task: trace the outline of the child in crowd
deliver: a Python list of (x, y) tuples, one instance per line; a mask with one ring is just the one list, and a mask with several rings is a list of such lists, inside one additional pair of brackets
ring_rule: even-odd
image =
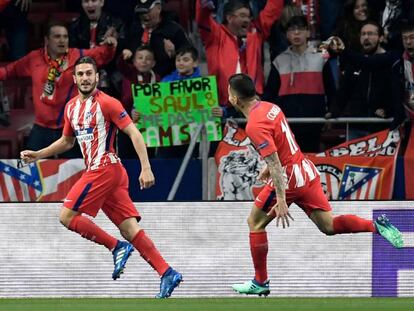
[(179, 49), (176, 54), (175, 58), (176, 70), (162, 79), (161, 82), (169, 82), (173, 81), (189, 79), (201, 77), (200, 70), (198, 66), (198, 51), (195, 47), (191, 46), (186, 46)]
[[(131, 84), (148, 83), (154, 83), (159, 81), (160, 79), (158, 75), (154, 73), (153, 69), (155, 65), (155, 59), (154, 52), (150, 46), (146, 45), (142, 45), (136, 49), (135, 53), (132, 58), (132, 62), (128, 62), (128, 56), (123, 54), (119, 57), (117, 64), (118, 69), (124, 77), (122, 84), (122, 91), (121, 100), (126, 110), (130, 114), (133, 121), (136, 124), (139, 120), (139, 113), (134, 109)], [(129, 138), (124, 134), (119, 132), (118, 139), (118, 154), (122, 159), (131, 158), (136, 158), (137, 156), (133, 146)], [(154, 154), (150, 147), (148, 150), (150, 157)]]
[[(176, 52), (175, 60), (176, 70), (162, 79), (161, 82), (170, 82), (180, 80), (191, 79), (201, 77), (200, 70), (198, 66), (198, 59), (199, 55), (198, 51), (195, 47), (191, 46), (184, 46)], [(182, 145), (184, 146), (161, 147), (157, 148), (156, 153), (156, 158), (183, 158), (189, 145)]]

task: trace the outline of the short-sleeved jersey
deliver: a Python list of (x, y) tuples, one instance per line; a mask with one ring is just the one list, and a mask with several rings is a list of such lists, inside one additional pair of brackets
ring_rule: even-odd
[(277, 105), (267, 102), (259, 101), (251, 108), (248, 121), (246, 127), (246, 133), (262, 157), (264, 158), (273, 153), (277, 152), (279, 158), (284, 170), (284, 176), (286, 183), (286, 189), (292, 189), (305, 186), (319, 175), (317, 170), (312, 162), (305, 158), (298, 145), (283, 113)]
[(65, 122), (63, 132), (64, 136), (76, 136), (84, 158), (87, 170), (93, 170), (108, 164), (121, 162), (115, 152), (113, 145), (117, 128), (123, 129), (129, 125), (132, 121), (119, 101), (98, 90), (84, 101), (78, 95), (69, 101), (65, 108)]

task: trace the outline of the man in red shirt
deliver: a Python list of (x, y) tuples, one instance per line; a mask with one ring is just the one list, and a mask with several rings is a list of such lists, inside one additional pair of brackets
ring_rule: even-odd
[(246, 133), (267, 164), (267, 168), (259, 175), (259, 179), (266, 180), (267, 184), (257, 197), (248, 220), (250, 232), (250, 248), (255, 270), (255, 276), (253, 280), (240, 284), (233, 285), (233, 289), (238, 293), (247, 294), (268, 295), (270, 291), (266, 265), (268, 248), (267, 235), (265, 228), (275, 217), (277, 226), (281, 221), (283, 228), (289, 225), (289, 221), (294, 219), (290, 216), (288, 206), (292, 203), (296, 203), (309, 217), (316, 225), (320, 231), (328, 235), (363, 232), (371, 232), (380, 234), (385, 238), (395, 247), (400, 248), (404, 246), (402, 236), (398, 229), (391, 224), (384, 214), (375, 221), (363, 219), (354, 215), (347, 215), (333, 216), (331, 212), (332, 209), (324, 193), (320, 183), (319, 174), (313, 163), (304, 156), (297, 144), (283, 113), (279, 107), (271, 103), (258, 100), (254, 84), (251, 78), (244, 74), (237, 74), (230, 77), (228, 90), (230, 103), (244, 114), (248, 120), (246, 127)]
[[(3, 67), (0, 67), (0, 80), (5, 80), (9, 78), (24, 77), (30, 77), (32, 81), (32, 90), (35, 118), (34, 125), (31, 131), (27, 144), (27, 149), (39, 150), (49, 145), (60, 137), (62, 133), (63, 123), (63, 113), (65, 105), (73, 96), (77, 95), (77, 90), (74, 86), (72, 77), (74, 64), (79, 57), (85, 55), (94, 57), (99, 67), (108, 62), (114, 57), (117, 40), (113, 37), (108, 36), (101, 45), (92, 49), (83, 50), (83, 49), (68, 48), (68, 32), (66, 26), (59, 22), (53, 22), (48, 25), (45, 37), (45, 47), (31, 52), (22, 58)], [(80, 156), (79, 152), (77, 155), (69, 154), (62, 155), (66, 157)]]
[(278, 19), (281, 14), (284, 2), (281, 0), (269, 0), (256, 19), (252, 20), (251, 11), (249, 5), (246, 1), (238, 0), (230, 0), (224, 5), (223, 14), (223, 23), (220, 24), (215, 21), (212, 15), (214, 6), (211, 0), (196, 0), (196, 20), (202, 41), (205, 47), (209, 74), (217, 76), (217, 84), (219, 96), (219, 103), (223, 108), (224, 118), (235, 113), (225, 108), (232, 108), (227, 102), (227, 83), (230, 76), (236, 73), (245, 73), (252, 77), (255, 82), (258, 93), (263, 93), (264, 81), (264, 76), (262, 63), (263, 45), (264, 41), (269, 37), (272, 24)]
[[(160, 291), (156, 298), (168, 298), (182, 280), (182, 275), (171, 268), (160, 254), (152, 241), (140, 227), (137, 223), (141, 218), (128, 194), (128, 176), (113, 148), (113, 143), (116, 132), (116, 127), (120, 129), (130, 137), (141, 163), (141, 172), (139, 179), (141, 189), (151, 187), (155, 181), (151, 168), (143, 138), (141, 134), (134, 125), (120, 102), (100, 91), (96, 88), (99, 80), (96, 63), (91, 57), (85, 56), (78, 59), (74, 65), (75, 72), (73, 79), (79, 91), (79, 95), (70, 100), (66, 106), (64, 115), (65, 123), (62, 136), (49, 146), (38, 151), (27, 150), (21, 151), (21, 157), (24, 162), (28, 163), (64, 152), (73, 147), (76, 138), (81, 148), (86, 163), (86, 171), (79, 181), (72, 187), (64, 201), (60, 216), (60, 221), (64, 226), (85, 238), (106, 247), (112, 252), (115, 267), (112, 276), (114, 280), (119, 278), (132, 251), (134, 246), (145, 260), (157, 271), (161, 278)], [(95, 218), (100, 208), (119, 229), (124, 238), (131, 242), (119, 241), (99, 227), (88, 218), (81, 214), (85, 213)]]

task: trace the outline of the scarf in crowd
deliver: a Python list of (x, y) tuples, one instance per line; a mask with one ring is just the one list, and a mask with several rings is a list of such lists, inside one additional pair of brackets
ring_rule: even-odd
[(141, 39), (141, 43), (144, 45), (148, 45), (150, 41), (152, 30), (153, 29), (144, 28), (144, 29)]
[(146, 83), (153, 83), (157, 82), (157, 78), (156, 75), (153, 70), (151, 70), (147, 73), (138, 73), (137, 76), (137, 81), (139, 84)]
[(47, 53), (47, 49), (45, 49), (45, 58), (49, 66), (47, 78), (46, 83), (45, 81), (43, 92), (41, 98), (43, 102), (53, 99), (55, 88), (56, 81), (57, 81), (66, 67), (67, 63), (67, 53), (56, 59), (51, 59)]
[(91, 22), (90, 25), (90, 44), (89, 48), (93, 48), (97, 46), (97, 22)]

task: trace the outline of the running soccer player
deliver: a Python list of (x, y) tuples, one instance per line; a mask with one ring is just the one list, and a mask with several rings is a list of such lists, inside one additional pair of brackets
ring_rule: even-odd
[(384, 214), (374, 221), (364, 219), (354, 215), (347, 215), (333, 216), (331, 212), (332, 208), (324, 194), (320, 181), (319, 174), (313, 163), (304, 156), (296, 142), (283, 113), (277, 105), (268, 102), (260, 101), (256, 95), (255, 85), (250, 77), (244, 74), (236, 74), (230, 77), (228, 90), (230, 103), (247, 117), (246, 133), (267, 164), (266, 169), (262, 171), (258, 178), (267, 180), (267, 184), (257, 197), (248, 219), (248, 223), (250, 231), (250, 248), (255, 271), (255, 278), (242, 284), (233, 284), (233, 290), (242, 294), (254, 294), (267, 296), (270, 292), (267, 270), (267, 261), (268, 245), (266, 227), (276, 217), (276, 225), (282, 224), (284, 229), (292, 219), (287, 206), (293, 203), (297, 204), (317, 226), (319, 230), (327, 235), (364, 232), (371, 232), (380, 234), (396, 248), (404, 247), (401, 232), (391, 224)]
[[(79, 95), (70, 100), (65, 107), (65, 123), (62, 136), (56, 141), (47, 147), (38, 151), (27, 150), (21, 151), (21, 157), (24, 162), (28, 163), (64, 152), (73, 147), (76, 137), (81, 148), (86, 166), (86, 171), (66, 196), (60, 214), (60, 221), (64, 226), (91, 241), (104, 246), (112, 251), (114, 264), (113, 279), (119, 278), (128, 259), (135, 247), (143, 258), (157, 271), (161, 278), (160, 291), (155, 298), (168, 298), (182, 280), (182, 275), (170, 267), (161, 255), (152, 241), (138, 224), (140, 216), (129, 196), (128, 189), (128, 177), (125, 170), (115, 152), (113, 146), (116, 126), (129, 136), (139, 157), (141, 165), (141, 172), (139, 178), (141, 189), (151, 187), (155, 182), (142, 135), (133, 124), (130, 118), (120, 102), (97, 89), (99, 79), (96, 63), (93, 58), (86, 56), (78, 59), (75, 64), (74, 81), (79, 91)], [(118, 240), (103, 230), (88, 218), (81, 214), (86, 214), (95, 217), (101, 208), (107, 216), (119, 229), (121, 234), (128, 242)]]

